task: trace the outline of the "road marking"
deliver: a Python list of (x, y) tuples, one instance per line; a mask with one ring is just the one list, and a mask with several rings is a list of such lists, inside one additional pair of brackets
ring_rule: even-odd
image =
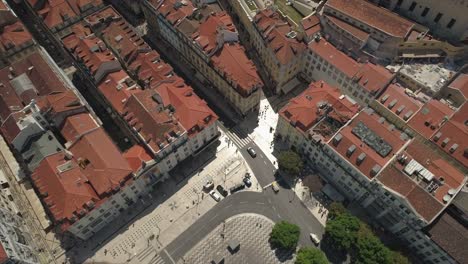
[(173, 264), (177, 264), (176, 263), (172, 257), (171, 256), (166, 249), (165, 247), (164, 250), (163, 250), (169, 258)]
[(241, 201), (240, 204), (245, 204), (249, 202), (246, 201)]
[(263, 161), (265, 165), (267, 164), (265, 160)]
[(225, 208), (228, 208), (232, 206), (232, 204), (228, 204), (230, 205), (225, 206)]
[(281, 218), (280, 214), (278, 212), (277, 216), (280, 218)]
[(256, 204), (263, 205), (266, 203), (260, 202), (256, 202)]
[(271, 201), (268, 197), (268, 201), (271, 205)]
[(219, 214), (215, 214), (212, 218), (211, 217), (209, 221), (211, 221), (217, 217), (218, 215)]
[(275, 206), (272, 206), (273, 209), (276, 213), (276, 209)]

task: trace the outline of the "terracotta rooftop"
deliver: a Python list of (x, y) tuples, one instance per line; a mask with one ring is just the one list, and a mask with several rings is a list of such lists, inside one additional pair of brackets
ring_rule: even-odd
[(4, 52), (14, 48), (19, 48), (23, 45), (27, 45), (29, 43), (33, 44), (33, 39), (30, 33), (26, 29), (21, 21), (16, 21), (15, 23), (8, 25), (4, 25), (0, 34), (0, 52)]
[(99, 31), (99, 34), (103, 39), (110, 49), (112, 49), (121, 60), (128, 64), (132, 62), (139, 52), (145, 53), (151, 51), (151, 49), (147, 43), (141, 38), (137, 34), (131, 25), (112, 7), (108, 5), (108, 7), (85, 18), (85, 20), (90, 26), (92, 28), (96, 30), (95, 32)]
[(301, 20), (301, 24), (305, 32), (306, 36), (310, 37), (317, 33), (321, 31), (321, 28), (320, 21), (317, 15), (311, 15)]
[(30, 103), (32, 99), (36, 99), (42, 96), (48, 95), (55, 92), (59, 92), (68, 90), (63, 83), (51, 68), (51, 67), (39, 53), (33, 53), (24, 59), (0, 70), (0, 116), (3, 121), (12, 112), (21, 110), (26, 105)]
[(36, 170), (32, 173), (31, 177), (36, 188), (41, 196), (44, 204), (52, 215), (55, 221), (61, 224), (62, 231), (65, 231), (70, 225), (81, 217), (85, 216), (88, 212), (100, 204), (100, 199), (94, 190), (87, 176), (79, 165), (77, 160), (64, 152), (60, 152), (49, 156), (44, 159)]
[(72, 8), (66, 0), (27, 0), (40, 17), (42, 17), (44, 22), (49, 28), (53, 28), (62, 24), (77, 17), (77, 13), (74, 12)]
[(89, 113), (83, 113), (75, 115), (67, 117), (63, 125), (60, 129), (61, 134), (67, 142), (71, 144), (80, 139), (79, 138), (88, 133), (99, 128), (99, 124), (92, 118)]
[(67, 0), (67, 1), (76, 14), (81, 14), (91, 8), (103, 5), (103, 1), (101, 0)]
[(323, 38), (317, 41), (312, 41), (309, 43), (309, 47), (313, 52), (317, 54), (340, 71), (344, 73), (347, 77), (359, 82), (360, 85), (370, 92), (374, 93), (384, 88), (393, 78), (393, 74), (383, 67), (369, 62), (363, 63), (359, 63), (339, 50)]
[(466, 245), (468, 245), (468, 229), (464, 226), (448, 213), (444, 212), (430, 227), (428, 230), (428, 233), (432, 241), (434, 242), (452, 257), (456, 262), (461, 263), (465, 263), (468, 259), (468, 252), (466, 249)]
[(395, 128), (395, 126), (387, 122), (378, 115), (374, 113), (372, 109), (367, 108), (362, 111), (354, 118), (350, 124), (341, 130), (329, 141), (329, 145), (337, 151), (345, 159), (370, 179), (376, 176), (385, 165), (403, 146), (409, 138), (401, 131)]
[(148, 152), (142, 146), (138, 145), (135, 145), (129, 149), (124, 153), (123, 154), (125, 158), (135, 174), (142, 168), (143, 164), (147, 162), (152, 160), (152, 158)]
[(220, 12), (209, 15), (203, 22), (200, 23), (197, 31), (193, 33), (191, 37), (200, 47), (205, 53), (210, 54), (218, 47), (218, 35), (222, 32), (229, 32), (237, 34), (236, 29), (234, 25), (230, 16), (225, 12)]
[(193, 14), (195, 7), (190, 0), (183, 3), (177, 0), (151, 0), (149, 1), (153, 6), (153, 7), (161, 13), (172, 25), (177, 26), (184, 19), (189, 16)]
[[(406, 197), (413, 207), (427, 222), (431, 222), (441, 211), (444, 207), (445, 202), (444, 199), (448, 194), (451, 189), (457, 191), (461, 188), (465, 181), (465, 175), (450, 164), (436, 151), (430, 143), (423, 140), (414, 139), (409, 145), (397, 158), (393, 164), (384, 170), (378, 178), (384, 185)], [(435, 184), (438, 187), (434, 188)], [(443, 182), (443, 184), (438, 183)]]
[(192, 88), (184, 83), (182, 79), (177, 79), (179, 80), (170, 83), (168, 82), (163, 83), (156, 88), (156, 90), (161, 97), (165, 107), (172, 106), (175, 110), (174, 114), (182, 126), (186, 129), (189, 136), (192, 136), (209, 126), (217, 120), (218, 116), (208, 107), (207, 103), (198, 97), (194, 92)]
[(406, 89), (396, 84), (390, 84), (386, 89), (377, 99), (378, 102), (390, 111), (406, 122), (415, 114), (420, 110), (423, 105), (423, 103), (411, 96), (411, 91), (407, 92)]
[(20, 127), (18, 126), (18, 122), (26, 116), (25, 112), (19, 111), (21, 112), (15, 112), (9, 115), (1, 124), (0, 129), (5, 140), (6, 141), (11, 144), (21, 131)]
[(438, 131), (432, 136), (431, 140), (436, 144), (443, 150), (457, 160), (466, 167), (468, 167), (468, 105), (466, 102), (450, 119), (449, 121), (442, 125), (439, 131)]
[(450, 83), (449, 87), (453, 89), (459, 90), (465, 98), (466, 101), (468, 101), (468, 74), (460, 74), (455, 80)]
[(160, 96), (154, 91), (149, 89), (133, 94), (127, 101), (124, 110), (125, 111), (124, 118), (130, 125), (136, 129), (147, 143), (148, 146), (152, 148), (154, 154), (156, 153), (171, 142), (173, 138), (177, 137), (185, 131), (179, 124), (175, 117), (171, 116), (168, 110), (164, 109), (161, 96)]
[(230, 80), (235, 84), (232, 84), (242, 96), (247, 97), (254, 91), (262, 87), (263, 83), (258, 74), (254, 63), (246, 56), (244, 48), (236, 43), (230, 44), (226, 44), (211, 57), (212, 61), (216, 68), (220, 69), (221, 71), (225, 72), (225, 78)]
[[(85, 65), (98, 83), (110, 72), (122, 69), (118, 61), (107, 47), (105, 43), (94, 35), (83, 37), (73, 34), (63, 39), (64, 45), (73, 53), (74, 57)], [(84, 33), (79, 29), (82, 27), (77, 27), (79, 34)]]
[[(0, 243), (0, 263), (6, 263), (9, 258), (4, 248), (3, 247), (2, 243)], [(1, 1), (0, 3), (3, 5), (4, 5)]]
[[(72, 90), (68, 90), (64, 92), (59, 92), (50, 94), (40, 98), (37, 100), (37, 104), (40, 109), (42, 113), (48, 113), (52, 115), (59, 114), (70, 111), (73, 111), (84, 107), (79, 99), (76, 95)], [(55, 125), (59, 126), (62, 124), (57, 124)]]
[(296, 56), (301, 56), (302, 52), (306, 50), (306, 45), (297, 39), (293, 34), (298, 34), (296, 33), (289, 33), (293, 31), (292, 26), (277, 12), (275, 12), (270, 9), (264, 9), (258, 13), (254, 18), (254, 23), (265, 41), (267, 42), (267, 46), (274, 52), (278, 61), (284, 65), (288, 65)]
[(128, 68), (129, 72), (137, 78), (145, 83), (145, 88), (154, 88), (164, 82), (173, 81), (179, 78), (174, 72), (172, 67), (161, 59), (159, 54), (155, 50), (147, 53), (139, 53), (135, 59), (132, 63)]
[(325, 116), (329, 117), (343, 125), (357, 113), (360, 105), (354, 104), (345, 97), (341, 95), (340, 91), (336, 88), (322, 81), (320, 82), (311, 83), (308, 88), (299, 95), (289, 101), (289, 103), (280, 110), (280, 115), (284, 118), (292, 123), (298, 129), (305, 134), (310, 129)]
[(105, 77), (98, 86), (98, 88), (103, 95), (117, 112), (121, 115), (124, 113), (125, 104), (128, 99), (132, 94), (141, 90), (141, 88), (129, 77), (125, 71), (121, 70), (120, 71), (114, 72), (107, 75)]
[(439, 129), (446, 118), (448, 119), (453, 113), (454, 111), (446, 105), (439, 101), (435, 100), (431, 100), (424, 105), (420, 111), (409, 120), (408, 124), (412, 128), (422, 136), (428, 139), (432, 137)]
[(326, 18), (338, 27), (347, 32), (358, 39), (363, 42), (367, 41), (368, 37), (369, 37), (369, 33), (366, 32), (360, 29), (360, 28), (346, 22), (335, 17), (331, 16), (324, 15)]
[(408, 34), (414, 25), (414, 23), (384, 8), (379, 7), (363, 0), (328, 0), (326, 6), (338, 11), (367, 25), (381, 31), (393, 36), (403, 38)]

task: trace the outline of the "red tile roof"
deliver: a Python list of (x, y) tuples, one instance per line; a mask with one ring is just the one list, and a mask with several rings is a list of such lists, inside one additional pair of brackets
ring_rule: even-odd
[(18, 122), (26, 116), (24, 112), (20, 111), (22, 112), (15, 112), (9, 115), (4, 122), (1, 123), (1, 127), (0, 127), (2, 134), (7, 142), (11, 144), (21, 131), (20, 127), (18, 126)]
[(301, 20), (301, 24), (305, 32), (306, 36), (310, 37), (317, 33), (321, 31), (321, 27), (319, 17), (316, 15), (311, 15)]
[[(3, 120), (9, 116), (12, 112), (21, 110), (26, 105), (30, 103), (31, 99), (36, 99), (42, 96), (50, 94), (54, 92), (66, 91), (67, 89), (49, 65), (39, 53), (33, 53), (24, 59), (0, 70), (0, 116)], [(31, 82), (34, 88), (16, 92), (12, 84), (13, 78), (17, 77), (20, 76), (25, 81)]]
[(251, 92), (262, 87), (263, 83), (258, 74), (254, 63), (249, 59), (248, 59), (242, 46), (236, 43), (230, 44), (225, 43), (222, 48), (223, 49), (218, 50), (211, 58), (214, 66), (225, 73), (225, 78), (232, 81), (235, 84), (230, 84), (235, 87), (240, 94), (245, 97), (249, 96)]
[(443, 150), (457, 160), (462, 164), (468, 168), (468, 105), (466, 102), (452, 117), (449, 121), (444, 124), (439, 131), (437, 131), (431, 139), (436, 144)]
[(62, 24), (70, 20), (70, 19), (74, 19), (77, 15), (66, 0), (47, 0), (43, 1), (39, 0), (27, 0), (29, 3), (36, 11), (40, 17), (42, 17), (44, 22), (49, 28), (53, 28)]
[(435, 100), (431, 100), (423, 106), (421, 110), (417, 114), (412, 117), (408, 123), (410, 127), (427, 139), (431, 138), (438, 130), (441, 126), (447, 116), (447, 119), (452, 115), (454, 111), (444, 104), (439, 101)]
[[(115, 68), (120, 68), (120, 65), (110, 50), (108, 50), (104, 42), (95, 36), (94, 35), (90, 35), (86, 37), (83, 37), (73, 34), (63, 39), (63, 43), (73, 54), (76, 59), (84, 63), (94, 77), (99, 79), (97, 81), (99, 82), (105, 73), (106, 69), (109, 68), (107, 71), (112, 71), (117, 69)], [(78, 34), (83, 33), (79, 29), (82, 27), (78, 27)], [(111, 67), (108, 65), (115, 65)]]
[(189, 136), (192, 136), (214, 123), (219, 117), (208, 107), (206, 102), (199, 98), (194, 92), (192, 88), (184, 83), (182, 79), (179, 79), (178, 81), (170, 83), (163, 83), (156, 88), (156, 90), (161, 97), (165, 107), (171, 105), (175, 110), (174, 114), (182, 126), (186, 129)]
[(125, 112), (124, 117), (127, 122), (139, 132), (148, 145), (156, 154), (164, 146), (170, 143), (177, 133), (183, 133), (184, 129), (179, 124), (175, 117), (171, 116), (164, 108), (161, 97), (154, 90), (146, 90), (133, 94), (127, 101), (124, 110)]
[(185, 18), (193, 14), (195, 7), (191, 1), (186, 1), (182, 4), (179, 0), (164, 0), (160, 1), (156, 0), (150, 0), (149, 2), (171, 23), (175, 26), (181, 22)]
[(403, 120), (407, 121), (415, 114), (420, 110), (423, 105), (423, 103), (406, 93), (406, 89), (396, 84), (390, 84), (382, 94), (377, 99), (378, 102)]
[(81, 136), (94, 130), (98, 129), (99, 126), (95, 120), (91, 118), (89, 113), (82, 113), (80, 114), (74, 115), (67, 118), (66, 119), (61, 129), (61, 134), (64, 138), (68, 142), (72, 143), (78, 140)]
[(138, 35), (131, 25), (119, 14), (110, 6), (85, 18), (86, 22), (101, 36), (106, 43), (116, 54), (119, 58), (127, 64), (131, 63), (137, 55), (137, 53), (141, 52), (145, 53), (151, 51), (151, 49), (147, 43), (141, 38)]
[(121, 70), (109, 74), (104, 78), (98, 86), (98, 88), (103, 95), (117, 112), (122, 115), (124, 111), (125, 104), (128, 99), (132, 94), (141, 90), (141, 88), (129, 77), (125, 71)]
[(218, 38), (219, 34), (223, 31), (230, 32), (237, 34), (236, 29), (234, 25), (230, 16), (225, 12), (217, 12), (219, 13), (214, 13), (209, 16), (202, 22), (200, 24), (197, 31), (193, 33), (191, 37), (200, 47), (206, 54), (210, 54), (217, 49), (218, 45)]
[(295, 37), (288, 37), (287, 34), (293, 30), (292, 26), (277, 12), (275, 12), (270, 9), (264, 9), (255, 16), (253, 20), (262, 37), (268, 44), (267, 44), (274, 53), (279, 62), (284, 65), (288, 65), (295, 57), (301, 56), (302, 52), (306, 50), (306, 45)]
[[(359, 115), (354, 118), (351, 123), (336, 134), (334, 138), (330, 140), (329, 145), (342, 155), (341, 156), (347, 160), (371, 180), (376, 174), (371, 172), (376, 164), (379, 168), (378, 172), (403, 146), (406, 142), (402, 138), (402, 132), (386, 121), (382, 120), (380, 116), (374, 113), (370, 114), (366, 112), (371, 109), (365, 109), (359, 113)], [(365, 157), (361, 164), (358, 163), (358, 157), (364, 152)], [(363, 134), (363, 127), (367, 127), (367, 132)], [(349, 148), (355, 148), (355, 151), (349, 152)], [(383, 151), (378, 154), (377, 150)], [(373, 143), (376, 147), (371, 147)], [(340, 136), (343, 139), (339, 140)]]
[[(6, 263), (6, 262), (9, 258), (5, 250), (2, 245), (2, 243), (0, 243), (0, 263)], [(4, 5), (1, 1), (0, 3), (3, 5)]]
[(174, 72), (172, 67), (168, 64), (161, 60), (160, 55), (156, 51), (152, 51), (147, 53), (139, 53), (138, 55), (128, 68), (129, 72), (137, 78), (145, 83), (146, 88), (154, 88), (164, 82), (173, 81), (179, 78)]
[(468, 259), (468, 250), (466, 250), (466, 245), (468, 245), (468, 229), (461, 223), (451, 216), (445, 211), (434, 223), (429, 229), (428, 232), (430, 236), (432, 241), (433, 241), (453, 258), (458, 263), (465, 263)]
[(63, 151), (49, 156), (42, 160), (37, 169), (32, 173), (31, 177), (36, 188), (43, 198), (42, 199), (48, 210), (52, 215), (55, 221), (60, 223), (62, 230), (66, 230), (72, 223), (80, 218), (97, 205), (99, 204), (100, 199), (94, 190), (87, 176), (80, 167), (76, 159), (68, 157)]
[[(415, 210), (429, 223), (441, 212), (444, 207), (444, 198), (450, 189), (459, 190), (465, 182), (465, 178), (464, 174), (448, 163), (433, 147), (431, 143), (420, 139), (415, 139), (409, 144), (407, 149), (397, 158), (406, 157), (404, 162), (395, 162), (381, 173), (378, 180), (391, 189), (406, 197)], [(430, 180), (443, 181), (443, 185), (439, 185), (437, 189), (431, 194), (427, 189), (430, 184), (428, 180), (418, 179), (416, 175), (407, 175), (404, 169), (412, 159), (418, 163), (435, 176)]]
[(429, 193), (410, 178), (401, 170), (392, 165), (390, 165), (384, 169), (378, 177), (378, 179), (383, 185), (407, 199), (410, 204), (419, 215), (429, 222), (443, 209), (443, 205), (439, 202)]
[(367, 41), (368, 37), (369, 37), (369, 33), (366, 32), (355, 26), (337, 18), (330, 16), (324, 15), (325, 19), (326, 18), (338, 27), (347, 32), (358, 39), (363, 42)]
[(83, 12), (84, 12), (93, 7), (95, 7), (103, 5), (103, 1), (101, 0), (67, 0), (67, 1), (72, 9), (73, 9), (75, 13), (80, 14)]
[(143, 163), (152, 160), (152, 158), (148, 152), (142, 146), (138, 145), (135, 145), (129, 149), (123, 154), (128, 163), (132, 169), (134, 173), (141, 169)]
[(26, 45), (29, 42), (33, 43), (33, 39), (31, 34), (27, 31), (25, 27), (21, 21), (18, 21), (14, 23), (9, 25), (4, 25), (0, 34), (0, 51), (7, 51), (14, 48), (18, 48), (22, 45)]
[(465, 100), (467, 100), (468, 102), (468, 74), (460, 74), (455, 80), (450, 83), (449, 87), (453, 89), (459, 90), (465, 98)]
[(329, 7), (342, 13), (369, 26), (393, 36), (403, 38), (407, 35), (414, 25), (414, 23), (389, 11), (389, 10), (374, 5), (369, 2), (361, 0), (328, 0), (325, 7)]
[[(37, 100), (37, 104), (41, 111), (41, 112), (45, 112), (49, 113), (53, 115), (58, 114), (65, 112), (76, 110), (84, 107), (79, 99), (73, 91), (67, 90), (68, 91), (53, 93), (48, 95), (40, 98)], [(59, 126), (62, 124), (57, 124), (55, 125)]]
[[(322, 81), (309, 84), (309, 87), (298, 96), (290, 100), (289, 103), (280, 110), (280, 115), (287, 120), (295, 124), (295, 127), (304, 133), (306, 132), (314, 125), (326, 114), (337, 119), (340, 123), (344, 124), (354, 116), (359, 111), (359, 106), (342, 97), (340, 91), (336, 88), (331, 86), (327, 83)], [(326, 108), (328, 104), (330, 108)]]
[(393, 74), (383, 67), (369, 62), (363, 63), (359, 63), (339, 50), (333, 45), (322, 38), (318, 41), (313, 41), (309, 43), (309, 48), (315, 53), (342, 72), (348, 77), (359, 82), (360, 85), (370, 92), (376, 92), (384, 88), (393, 78)]

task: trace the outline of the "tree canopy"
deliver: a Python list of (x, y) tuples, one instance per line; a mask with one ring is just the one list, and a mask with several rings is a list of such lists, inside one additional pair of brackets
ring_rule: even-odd
[(287, 173), (292, 174), (298, 174), (302, 171), (303, 167), (303, 162), (300, 156), (295, 152), (291, 150), (287, 150), (289, 151), (284, 151), (279, 154), (278, 161), (278, 165), (280, 169)]
[(270, 242), (273, 246), (289, 250), (293, 250), (296, 248), (299, 238), (300, 233), (300, 229), (297, 225), (284, 221), (275, 224), (270, 235)]
[(297, 254), (295, 264), (327, 264), (329, 263), (324, 253), (318, 249), (317, 248), (309, 247), (304, 247), (299, 250)]
[(357, 237), (357, 233), (360, 228), (360, 221), (355, 217), (349, 214), (340, 214), (332, 220), (328, 221), (327, 225), (325, 230), (327, 235), (334, 243), (334, 247), (339, 250), (350, 251), (351, 247), (356, 241)]

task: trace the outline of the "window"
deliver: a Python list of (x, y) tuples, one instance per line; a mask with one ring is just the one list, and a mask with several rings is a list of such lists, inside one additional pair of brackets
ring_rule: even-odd
[(404, 0), (398, 0), (397, 4), (396, 5), (397, 7), (401, 6), (401, 5), (403, 1)]
[(441, 19), (442, 15), (441, 13), (438, 13), (435, 18), (434, 21), (434, 22), (438, 23), (437, 22)]
[(456, 21), (455, 19), (451, 19), (449, 23), (447, 24), (447, 28), (452, 28)]
[(421, 15), (423, 17), (425, 17), (426, 16), (430, 9), (427, 7), (425, 8), (424, 9)]
[(417, 3), (413, 1), (410, 7), (409, 6), (409, 11), (412, 12), (415, 8)]

